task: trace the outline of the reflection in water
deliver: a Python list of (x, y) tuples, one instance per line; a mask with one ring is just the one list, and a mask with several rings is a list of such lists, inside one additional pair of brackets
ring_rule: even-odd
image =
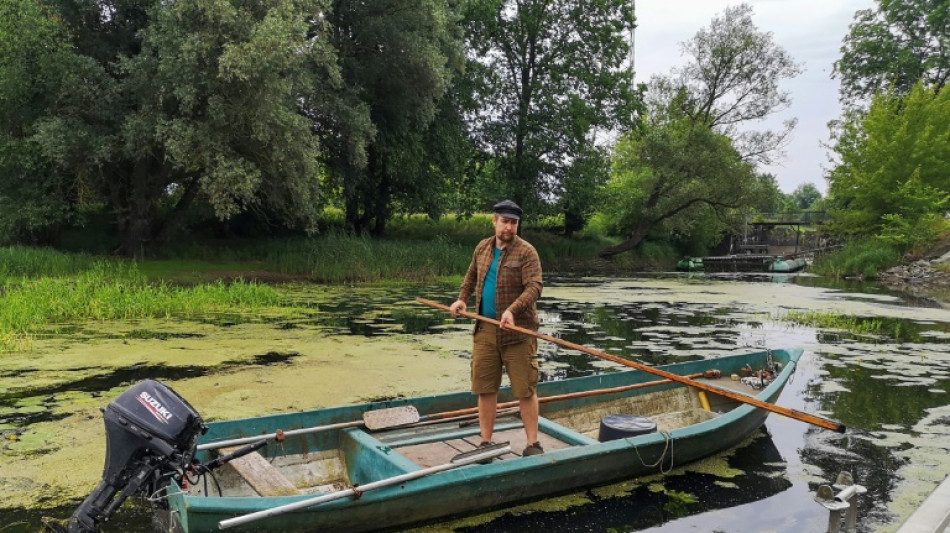
[[(884, 425), (895, 424), (909, 430), (915, 423), (923, 418), (927, 410), (946, 405), (948, 397), (944, 394), (934, 394), (935, 390), (950, 392), (950, 381), (943, 381), (936, 384), (925, 384), (915, 385), (902, 379), (908, 377), (852, 365), (840, 367), (834, 366), (828, 369), (829, 377), (849, 391), (861, 391), (861, 394), (839, 394), (829, 407), (834, 416), (848, 426), (864, 427), (870, 430), (879, 429)], [(874, 421), (873, 425), (866, 425), (868, 421)], [(812, 391), (818, 393), (813, 386)]]
[[(785, 462), (770, 436), (762, 433), (729, 458), (729, 467), (742, 471), (741, 475), (728, 478), (728, 483), (716, 475), (701, 473), (667, 475), (662, 481), (662, 491), (653, 485), (639, 484), (625, 490), (621, 488), (631, 483), (600, 489), (589, 490), (582, 494), (591, 502), (563, 512), (537, 512), (505, 513), (491, 522), (479, 526), (465, 527), (454, 530), (463, 533), (530, 532), (556, 532), (561, 533), (599, 531), (636, 531), (665, 524), (679, 518), (738, 506), (772, 497), (789, 489), (792, 485), (785, 474)], [(748, 519), (749, 523), (756, 522), (753, 516)]]

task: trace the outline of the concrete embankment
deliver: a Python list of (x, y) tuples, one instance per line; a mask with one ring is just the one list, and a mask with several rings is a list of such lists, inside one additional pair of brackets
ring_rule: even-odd
[(950, 525), (950, 478), (948, 476), (911, 516), (907, 521), (903, 523), (897, 533), (945, 533)]

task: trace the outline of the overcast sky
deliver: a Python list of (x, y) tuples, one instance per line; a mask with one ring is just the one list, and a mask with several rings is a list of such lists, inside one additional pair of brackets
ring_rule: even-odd
[[(840, 56), (840, 47), (857, 10), (875, 8), (875, 0), (745, 0), (753, 9), (753, 22), (760, 31), (772, 33), (774, 42), (788, 52), (805, 70), (798, 77), (782, 84), (792, 97), (791, 108), (756, 126), (777, 130), (783, 120), (797, 116), (798, 123), (781, 164), (761, 169), (776, 176), (780, 188), (788, 194), (801, 184), (812, 183), (824, 194), (827, 188), (823, 169), (828, 168), (828, 153), (820, 144), (828, 142), (827, 122), (840, 116), (837, 81), (830, 78), (833, 64)], [(668, 74), (672, 67), (682, 65), (686, 60), (681, 54), (680, 43), (689, 40), (703, 27), (708, 27), (714, 16), (721, 16), (725, 8), (743, 3), (737, 0), (641, 0), (636, 2), (635, 67), (637, 81), (648, 81), (653, 74)]]

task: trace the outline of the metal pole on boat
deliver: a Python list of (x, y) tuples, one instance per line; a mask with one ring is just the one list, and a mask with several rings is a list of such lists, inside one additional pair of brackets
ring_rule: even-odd
[(217, 526), (222, 530), (256, 521), (273, 516), (352, 496), (356, 494), (379, 488), (399, 484), (429, 475), (494, 458), (511, 452), (510, 446), (504, 446), (468, 456), (453, 462), (443, 464), (365, 484), (358, 487), (316, 497), (220, 521)]
[[(264, 440), (275, 439), (280, 433), (275, 432), (273, 433), (265, 434), (213, 442), (202, 444), (197, 446), (198, 451), (224, 448)], [(359, 427), (366, 424), (363, 420), (354, 421), (300, 429), (283, 431), (280, 434), (284, 437), (288, 437), (296, 435), (315, 433), (337, 429), (341, 429), (353, 427)]]

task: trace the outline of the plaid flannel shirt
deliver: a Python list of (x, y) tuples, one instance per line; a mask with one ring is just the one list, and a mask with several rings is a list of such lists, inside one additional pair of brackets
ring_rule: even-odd
[[(541, 294), (543, 285), (540, 261), (536, 250), (531, 244), (515, 235), (513, 241), (504, 248), (499, 263), (496, 285), (496, 306), (499, 321), (504, 310), (510, 309), (514, 317), (515, 325), (536, 331), (540, 328), (536, 303)], [(480, 313), (484, 280), (493, 260), (495, 237), (490, 237), (481, 241), (475, 248), (472, 260), (460, 290), (459, 299), (465, 302), (474, 293), (476, 297), (476, 311)], [(528, 336), (515, 332), (499, 329), (498, 345), (506, 345), (523, 341)]]

